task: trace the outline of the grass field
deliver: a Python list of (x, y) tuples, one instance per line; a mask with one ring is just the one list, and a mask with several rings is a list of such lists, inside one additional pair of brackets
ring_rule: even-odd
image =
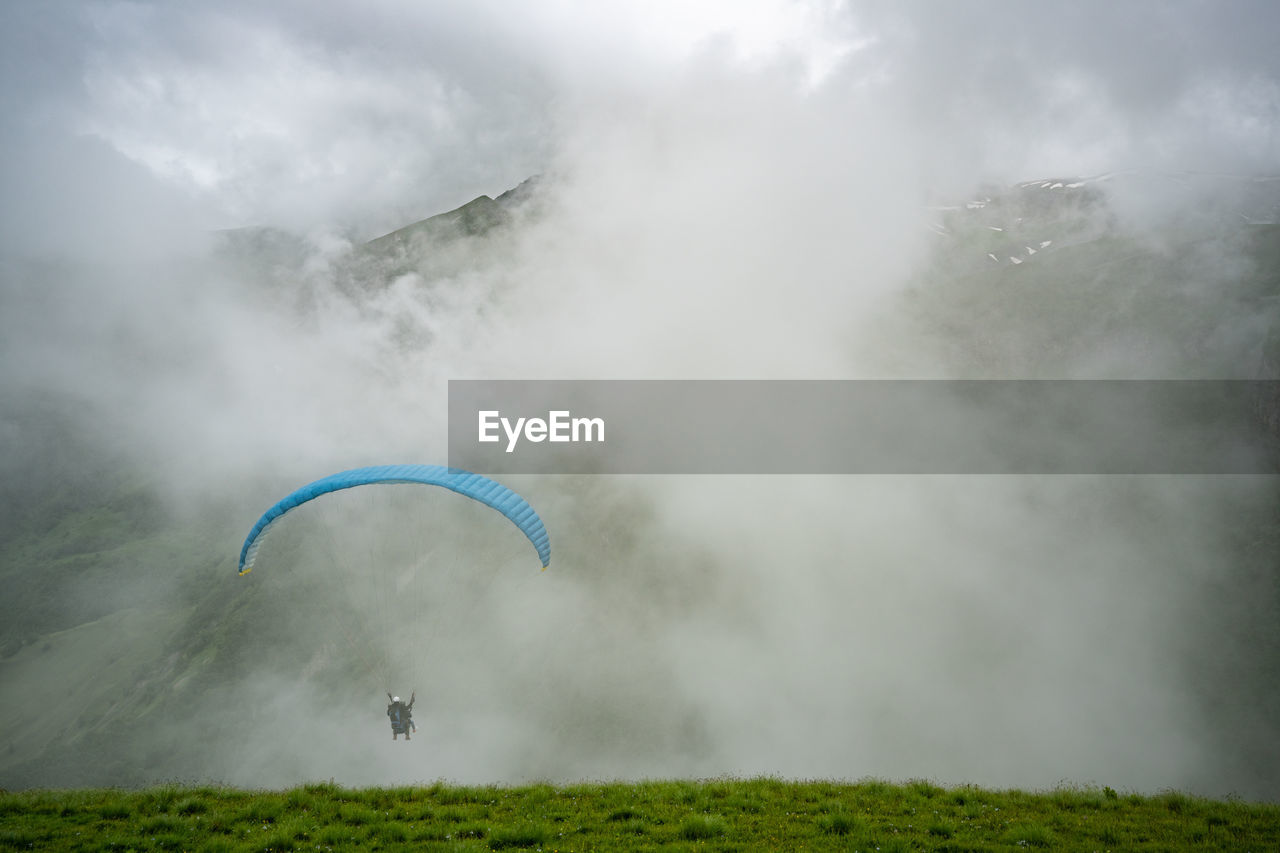
[(760, 779), (486, 787), (425, 786), (382, 789), (347, 789), (331, 784), (314, 784), (284, 791), (252, 791), (213, 787), (164, 786), (143, 790), (41, 790), (0, 793), (0, 849), (260, 851), (267, 850), (639, 850), (661, 847), (676, 850), (760, 850), (967, 851), (1036, 849), (1082, 851), (1280, 850), (1280, 805), (1208, 800), (1171, 792), (1148, 796), (1069, 787), (1040, 793), (941, 787), (923, 780), (900, 785), (871, 780), (853, 784)]

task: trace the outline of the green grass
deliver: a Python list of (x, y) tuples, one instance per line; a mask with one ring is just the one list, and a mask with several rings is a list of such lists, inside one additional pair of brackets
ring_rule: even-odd
[(166, 786), (137, 791), (92, 790), (0, 792), (0, 849), (261, 851), (266, 850), (533, 850), (552, 851), (673, 849), (734, 851), (783, 849), (897, 851), (1101, 850), (1160, 851), (1280, 849), (1280, 805), (1210, 800), (1169, 791), (1148, 797), (1102, 789), (1067, 788), (1037, 793), (944, 787), (921, 780), (899, 785), (876, 780), (847, 784), (761, 779), (519, 786), (432, 786), (349, 790), (332, 784), (308, 785), (285, 791), (245, 791), (226, 788)]

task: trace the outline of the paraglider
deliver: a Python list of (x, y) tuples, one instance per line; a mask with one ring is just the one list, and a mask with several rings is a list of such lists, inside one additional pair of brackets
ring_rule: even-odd
[[(252, 570), (266, 536), (281, 519), (295, 509), (325, 495), (343, 490), (369, 486), (405, 484), (440, 487), (464, 496), (500, 512), (520, 530), (534, 547), (544, 570), (550, 565), (549, 536), (541, 519), (525, 499), (507, 487), (480, 475), (460, 469), (431, 465), (388, 465), (352, 469), (327, 476), (299, 488), (282, 498), (265, 512), (252, 527), (241, 548), (239, 562), (239, 573), (242, 577)], [(395, 740), (402, 733), (407, 741), (416, 727), (412, 719), (412, 707), (417, 694), (412, 694), (407, 704), (388, 692), (391, 703), (386, 710)], [(379, 672), (384, 678), (390, 675), (386, 672)], [(391, 595), (384, 589), (384, 598)]]
[(411, 697), (407, 705), (398, 696), (394, 696), (388, 691), (387, 696), (391, 701), (386, 712), (390, 722), (394, 740), (396, 740), (399, 734), (404, 734), (406, 741), (410, 740), (410, 731), (416, 731), (416, 726), (412, 719), (412, 708), (416, 698), (416, 693), (411, 693)]

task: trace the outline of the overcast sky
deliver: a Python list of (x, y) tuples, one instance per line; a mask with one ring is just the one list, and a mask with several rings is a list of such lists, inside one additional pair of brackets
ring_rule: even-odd
[(1201, 170), (1280, 171), (1280, 57), (1271, 38), (1280, 28), (1280, 8), (1269, 2), (876, 3), (782, 2), (467, 3), (411, 2), (327, 3), (16, 2), (2, 9), (4, 243), (39, 248), (75, 235), (94, 245), (138, 240), (176, 222), (213, 228), (269, 223), (296, 228), (351, 227), (364, 236), (502, 190), (539, 171), (571, 165), (605, 116), (658, 113), (675, 96), (708, 106), (754, 88), (771, 91), (761, 110), (816, 104), (847, 116), (846, 133), (890, 140), (894, 151), (937, 188), (963, 186), (981, 177), (1013, 179), (1141, 166)]

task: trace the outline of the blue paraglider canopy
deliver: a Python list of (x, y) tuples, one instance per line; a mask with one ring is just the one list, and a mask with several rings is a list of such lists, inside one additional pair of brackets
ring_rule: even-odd
[(252, 570), (257, 554), (266, 534), (279, 519), (293, 509), (323, 495), (340, 490), (375, 484), (415, 484), (444, 487), (499, 511), (514, 523), (535, 547), (544, 569), (549, 566), (550, 556), (549, 536), (539, 516), (524, 498), (505, 486), (481, 475), (459, 469), (433, 465), (387, 465), (354, 469), (330, 475), (303, 486), (280, 500), (265, 512), (252, 528), (242, 547), (239, 562), (239, 574), (243, 575)]

